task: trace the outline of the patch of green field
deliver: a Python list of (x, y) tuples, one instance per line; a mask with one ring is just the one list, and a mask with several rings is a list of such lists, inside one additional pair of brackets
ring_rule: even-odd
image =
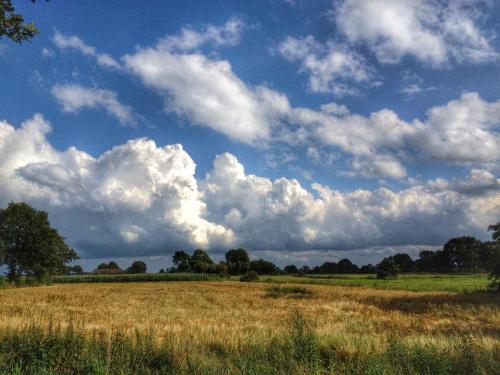
[(459, 293), (475, 292), (487, 290), (489, 282), (487, 273), (478, 273), (476, 274), (401, 274), (397, 278), (384, 280), (377, 279), (375, 275), (348, 274), (336, 275), (315, 275), (293, 276), (284, 275), (268, 276), (261, 276), (260, 282), (325, 285), (359, 287), (366, 287), (378, 289), (395, 290), (422, 291), (443, 291)]

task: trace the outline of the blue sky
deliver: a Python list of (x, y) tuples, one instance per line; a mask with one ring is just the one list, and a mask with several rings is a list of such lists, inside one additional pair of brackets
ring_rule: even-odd
[[(485, 225), (500, 218), (499, 172), (500, 78), (499, 6), (490, 1), (409, 1), (401, 0), (289, 1), (269, 0), (248, 2), (173, 1), (142, 3), (132, 1), (82, 2), (14, 2), (16, 9), (41, 30), (32, 42), (19, 45), (0, 39), (0, 119), (19, 134), (4, 131), (3, 151), (16, 143), (17, 154), (0, 166), (8, 186), (0, 191), (0, 203), (21, 199), (48, 210), (55, 225), (84, 256), (164, 256), (177, 247), (190, 248), (202, 246), (216, 254), (236, 245), (259, 251), (280, 262), (309, 259), (313, 262), (333, 255), (327, 251), (361, 251), (376, 248), (410, 247), (415, 254), (421, 247), (438, 245), (448, 237), (466, 232), (486, 238)], [(139, 137), (155, 141), (156, 150), (145, 144), (113, 149)], [(162, 164), (156, 159), (182, 158), (181, 167), (174, 163)], [(162, 149), (164, 145), (182, 144), (183, 151)], [(175, 185), (179, 178), (190, 188), (188, 194)], [(31, 118), (33, 125), (21, 134), (22, 123)], [(69, 156), (69, 149), (85, 153), (86, 157)], [(68, 190), (68, 184), (78, 180), (78, 189)]]

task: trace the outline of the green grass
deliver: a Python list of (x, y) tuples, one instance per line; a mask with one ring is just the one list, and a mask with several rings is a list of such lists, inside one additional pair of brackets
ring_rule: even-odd
[(261, 374), (275, 375), (314, 374), (382, 374), (386, 375), (407, 374), (438, 374), (442, 375), (489, 374), (499, 373), (500, 354), (497, 349), (483, 350), (471, 336), (455, 336), (444, 345), (434, 342), (410, 342), (401, 337), (389, 337), (383, 348), (368, 348), (358, 345), (356, 351), (346, 351), (340, 337), (336, 343), (322, 344), (300, 311), (293, 311), (289, 319), (289, 330), (286, 335), (271, 337), (264, 341), (243, 343), (237, 348), (230, 348), (220, 341), (201, 347), (194, 342), (181, 346), (178, 341), (168, 339), (157, 341), (153, 332), (143, 334), (138, 331), (134, 337), (125, 336), (118, 331), (109, 335), (97, 332), (89, 336), (83, 334), (71, 324), (68, 328), (52, 327), (47, 330), (33, 325), (22, 330), (11, 330), (0, 333), (0, 374), (100, 374), (228, 374), (254, 375)]
[(385, 280), (377, 279), (375, 275), (352, 274), (334, 275), (316, 275), (294, 276), (283, 275), (271, 276), (261, 276), (260, 281), (274, 283), (312, 284), (357, 287), (368, 287), (377, 289), (419, 291), (443, 291), (460, 293), (475, 292), (487, 290), (489, 284), (488, 275), (479, 273), (477, 274), (401, 274), (397, 278)]
[(199, 281), (218, 280), (222, 279), (222, 276), (217, 274), (178, 273), (147, 273), (145, 274), (129, 274), (107, 275), (74, 275), (54, 276), (50, 278), (49, 282), (57, 284), (60, 283), (83, 283), (116, 282), (138, 282), (183, 281)]

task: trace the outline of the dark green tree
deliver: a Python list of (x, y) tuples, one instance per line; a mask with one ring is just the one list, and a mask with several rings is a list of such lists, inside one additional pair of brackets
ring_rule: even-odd
[(479, 255), (481, 247), (481, 242), (474, 237), (470, 236), (459, 237), (450, 239), (443, 247), (442, 251), (449, 256), (453, 265), (461, 272), (476, 272), (479, 264)]
[(415, 263), (409, 255), (405, 253), (399, 253), (390, 257), (398, 266), (400, 268), (401, 272), (414, 272), (416, 269)]
[(15, 42), (20, 43), (24, 41), (28, 41), (37, 34), (40, 32), (33, 23), (25, 23), (22, 15), (15, 13), (15, 9), (11, 0), (0, 0), (0, 37), (5, 36)]
[(185, 252), (181, 250), (182, 251), (176, 251), (173, 256), (172, 259), (173, 263), (176, 268), (177, 272), (188, 272), (191, 270), (190, 261), (191, 257)]
[(497, 223), (488, 227), (488, 231), (492, 231), (493, 249), (493, 254), (490, 259), (491, 265), (491, 272), (489, 277), (492, 281), (491, 285), (496, 291), (500, 293), (500, 222)]
[(203, 273), (207, 272), (212, 271), (211, 268), (214, 264), (213, 260), (209, 256), (207, 252), (201, 249), (196, 249), (190, 259), (190, 267), (192, 271), (199, 273)]
[(2, 264), (6, 264), (8, 269), (8, 278), (12, 281), (17, 281), (23, 274), (40, 279), (47, 275), (62, 274), (66, 272), (66, 263), (79, 258), (76, 252), (67, 246), (63, 238), (50, 226), (47, 212), (36, 210), (25, 203), (10, 203), (6, 209), (0, 210), (0, 244)]
[(297, 274), (299, 270), (298, 269), (295, 265), (291, 264), (293, 265), (288, 265), (284, 267), (284, 272), (288, 274)]
[(274, 275), (278, 273), (278, 267), (273, 263), (272, 262), (261, 259), (257, 260), (255, 260), (250, 262), (250, 268), (251, 270), (256, 272), (260, 275)]
[(354, 273), (358, 271), (358, 266), (354, 264), (348, 259), (345, 258), (340, 260), (337, 264), (337, 272), (340, 273)]
[(250, 269), (250, 261), (247, 251), (241, 248), (240, 248), (238, 249), (233, 249), (226, 252), (225, 257), (228, 268), (229, 274), (234, 275), (242, 274), (247, 273)]
[(141, 274), (146, 273), (147, 269), (147, 268), (146, 264), (142, 261), (134, 261), (126, 270), (127, 273), (132, 274)]
[(396, 277), (398, 273), (400, 270), (397, 264), (390, 258), (384, 258), (377, 266), (377, 278), (381, 279), (385, 279), (389, 277)]

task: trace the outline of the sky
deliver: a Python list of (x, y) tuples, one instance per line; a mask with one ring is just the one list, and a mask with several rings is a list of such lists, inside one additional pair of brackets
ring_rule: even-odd
[(333, 1), (269, 0), (237, 2), (165, 1), (140, 2), (126, 0), (99, 2), (13, 2), (18, 12), (40, 29), (40, 34), (22, 46), (0, 38), (0, 208), (12, 201), (24, 201), (49, 212), (50, 221), (90, 266), (103, 259), (145, 259), (154, 268), (168, 265), (172, 251), (205, 248), (217, 260), (230, 248), (245, 247), (253, 257), (264, 257), (280, 264), (315, 264), (347, 257), (360, 264), (376, 261), (400, 251), (417, 257), (419, 250), (436, 248), (454, 236), (471, 235), (487, 240), (487, 226), (500, 220), (500, 6), (496, 1), (454, 0), (343, 0)]

